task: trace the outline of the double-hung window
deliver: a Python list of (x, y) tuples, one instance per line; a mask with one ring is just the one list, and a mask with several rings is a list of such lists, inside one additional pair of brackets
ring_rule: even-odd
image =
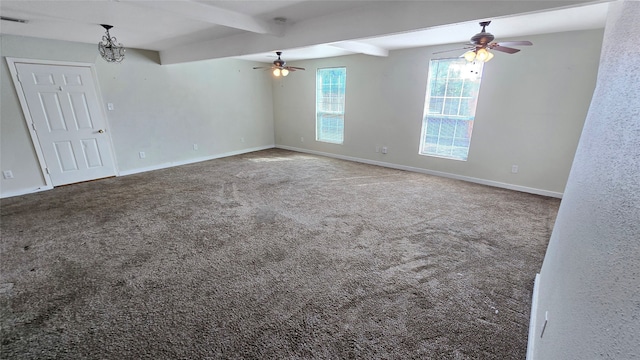
[(344, 139), (344, 124), (345, 102), (346, 76), (346, 67), (338, 67), (336, 68), (323, 68), (317, 70), (316, 83), (316, 140), (331, 143), (342, 144)]
[(430, 60), (429, 73), (420, 146), (420, 154), (466, 161), (468, 155), (483, 67), (483, 62), (468, 63), (464, 58)]

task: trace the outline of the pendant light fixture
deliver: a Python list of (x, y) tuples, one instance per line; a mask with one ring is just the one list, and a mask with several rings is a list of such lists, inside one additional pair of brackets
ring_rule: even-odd
[(114, 62), (119, 63), (123, 61), (125, 53), (125, 49), (121, 43), (118, 43), (116, 38), (110, 36), (109, 30), (114, 26), (103, 24), (100, 25), (106, 30), (106, 34), (102, 36), (102, 41), (98, 43), (98, 48), (101, 56), (105, 61), (110, 62)]

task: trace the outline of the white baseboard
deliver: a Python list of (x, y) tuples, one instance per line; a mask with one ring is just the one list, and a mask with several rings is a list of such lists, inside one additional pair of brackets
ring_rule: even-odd
[(477, 178), (437, 171), (414, 167), (379, 161), (372, 160), (353, 157), (336, 154), (322, 152), (282, 145), (277, 145), (274, 147), (288, 150), (335, 158), (368, 164), (408, 171), (449, 178), (460, 180), (501, 188), (523, 192), (557, 198), (562, 198), (563, 193), (528, 187), (512, 184)]
[(168, 168), (178, 166), (190, 164), (226, 157), (248, 153), (263, 150), (270, 149), (275, 147), (275, 145), (269, 145), (267, 146), (257, 147), (245, 149), (229, 152), (202, 157), (189, 159), (180, 161), (164, 163), (142, 168), (139, 168), (121, 171), (119, 172), (119, 176), (123, 176)]
[(537, 312), (538, 304), (538, 296), (539, 288), (540, 274), (538, 273), (535, 277), (533, 290), (531, 310), (530, 315), (530, 321), (528, 339), (527, 349), (526, 360), (533, 360), (535, 341), (535, 337), (537, 326), (536, 316)]
[(16, 191), (4, 193), (0, 194), (0, 198), (6, 198), (24, 195), (30, 194), (53, 189), (53, 187), (51, 186), (42, 186), (35, 189), (27, 189)]
[[(123, 176), (172, 167), (205, 161), (252, 152), (274, 148), (276, 145), (268, 145), (266, 146), (250, 148), (229, 152), (203, 157), (196, 158), (173, 162), (164, 163), (152, 166), (121, 171), (120, 170), (117, 176)], [(0, 193), (0, 198), (6, 198), (24, 195), (53, 189), (53, 186), (43, 186), (35, 189), (27, 189), (4, 193)]]
[[(169, 162), (146, 167), (119, 171), (118, 176), (124, 176), (129, 175), (200, 162), (257, 151), (273, 148), (277, 148), (335, 158), (396, 169), (421, 173), (471, 182), (501, 188), (557, 198), (562, 198), (562, 193), (527, 187), (511, 184), (476, 178), (443, 172), (378, 161), (310, 150), (282, 145), (268, 145), (266, 146), (256, 147), (202, 157), (173, 162)], [(27, 194), (52, 189), (53, 187), (44, 186), (33, 190), (27, 190), (1, 194), (0, 198), (5, 198)]]

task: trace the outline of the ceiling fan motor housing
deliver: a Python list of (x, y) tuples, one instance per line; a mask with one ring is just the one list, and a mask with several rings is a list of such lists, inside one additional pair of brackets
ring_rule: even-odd
[(471, 39), (471, 43), (475, 45), (479, 45), (483, 47), (487, 45), (495, 39), (494, 35), (488, 32), (486, 32), (485, 28), (492, 22), (490, 21), (487, 21), (483, 22), (479, 22), (480, 26), (482, 26), (482, 30), (481, 32), (474, 35)]
[(285, 67), (283, 66), (287, 63), (285, 61), (280, 58), (280, 57), (282, 53), (281, 51), (277, 51), (276, 54), (279, 57), (273, 63), (275, 66), (280, 67)]
[(471, 39), (471, 43), (475, 45), (479, 45), (484, 46), (488, 45), (489, 43), (493, 41), (495, 37), (491, 33), (485, 32), (481, 32), (474, 35)]

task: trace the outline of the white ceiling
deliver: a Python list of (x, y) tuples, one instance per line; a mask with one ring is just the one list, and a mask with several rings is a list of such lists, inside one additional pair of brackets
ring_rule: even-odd
[(458, 1), (443, 0), (405, 1), (356, 0), (344, 1), (297, 0), (283, 1), (139, 0), (80, 0), (72, 1), (50, 0), (1, 0), (0, 5), (0, 16), (27, 20), (27, 24), (4, 21), (0, 22), (0, 33), (97, 44), (105, 31), (98, 25), (104, 23), (114, 25), (110, 33), (127, 47), (159, 51), (162, 63), (167, 64), (227, 57), (266, 62), (274, 61), (273, 51), (281, 50), (285, 59), (291, 61), (362, 53), (377, 56), (386, 56), (389, 50), (443, 44), (466, 43), (472, 35), (480, 31), (478, 21), (487, 20), (493, 21), (487, 30), (496, 35), (496, 40), (546, 33), (600, 28), (604, 26), (609, 1), (562, 0), (556, 1), (549, 0), (489, 1), (480, 0)]

